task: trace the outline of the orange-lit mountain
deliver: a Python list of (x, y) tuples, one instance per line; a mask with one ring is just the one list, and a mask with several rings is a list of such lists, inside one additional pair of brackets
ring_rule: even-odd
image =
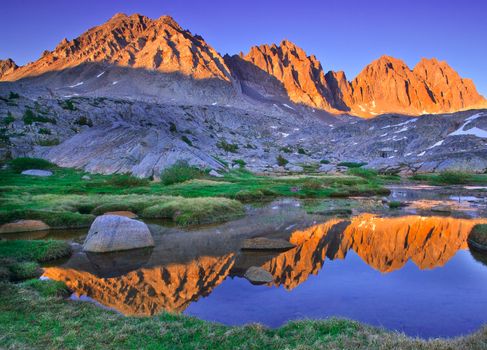
[[(48, 91), (47, 95), (73, 96), (84, 95), (128, 97), (132, 99), (145, 98), (186, 103), (238, 103), (242, 97), (254, 99), (249, 105), (257, 105), (256, 101), (274, 102), (293, 109), (289, 102), (336, 114), (345, 113), (366, 117), (392, 112), (410, 114), (440, 113), (487, 107), (486, 99), (480, 96), (471, 80), (462, 78), (445, 62), (424, 59), (412, 70), (402, 61), (385, 55), (369, 65), (350, 83), (343, 72), (326, 72), (314, 55), (308, 55), (305, 51), (286, 39), (278, 45), (264, 45), (252, 47), (249, 53), (223, 57), (201, 37), (181, 28), (170, 16), (164, 16), (154, 20), (138, 14), (131, 15), (117, 14), (104, 24), (90, 29), (74, 40), (63, 39), (53, 51), (45, 51), (37, 61), (19, 67), (10, 59), (0, 61), (0, 81), (11, 82), (21, 79), (39, 77), (28, 81), (33, 86), (44, 86)], [(188, 83), (188, 78), (200, 84)], [(27, 91), (24, 83), (22, 90)]]
[(108, 63), (122, 66), (152, 70), (168, 73), (178, 72), (196, 79), (216, 78), (229, 81), (230, 73), (226, 67), (221, 56), (199, 36), (193, 35), (188, 31), (184, 30), (169, 16), (164, 16), (155, 20), (136, 14), (129, 16), (122, 14), (117, 14), (104, 24), (90, 29), (79, 37), (70, 41), (63, 39), (53, 51), (45, 51), (40, 59), (4, 75), (3, 80), (11, 81), (26, 77), (39, 75), (53, 70), (57, 71), (77, 66), (83, 63), (93, 62)]
[(101, 278), (89, 272), (71, 268), (57, 267), (48, 267), (44, 269), (44, 276), (54, 280), (64, 281), (69, 288), (79, 295), (85, 295), (97, 301), (105, 306), (113, 308), (127, 315), (150, 316), (164, 311), (181, 312), (192, 302), (203, 296), (208, 294), (225, 279), (234, 263), (234, 257), (231, 253), (221, 257), (211, 257), (203, 256), (185, 264), (177, 263), (164, 266), (138, 269), (121, 276), (109, 278)]

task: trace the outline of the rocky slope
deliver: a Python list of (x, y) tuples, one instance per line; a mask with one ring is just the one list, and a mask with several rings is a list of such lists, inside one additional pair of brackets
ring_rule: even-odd
[[(412, 71), (401, 61), (385, 56), (371, 64), (350, 83), (343, 72), (325, 72), (320, 62), (289, 41), (284, 41), (279, 45), (253, 47), (248, 54), (224, 58), (199, 36), (182, 29), (172, 18), (166, 16), (153, 20), (143, 16), (118, 14), (104, 24), (93, 28), (72, 41), (64, 40), (52, 51), (46, 51), (38, 61), (19, 67), (11, 60), (0, 61), (0, 159), (22, 156), (44, 157), (62, 166), (71, 166), (102, 173), (129, 172), (138, 176), (158, 176), (162, 170), (181, 158), (205, 168), (221, 169), (226, 164), (241, 159), (254, 171), (300, 171), (305, 163), (326, 172), (336, 171), (336, 164), (342, 161), (368, 162), (369, 166), (383, 171), (421, 172), (451, 170), (468, 170), (485, 173), (487, 166), (487, 117), (484, 111), (461, 112), (453, 114), (426, 115), (418, 118), (387, 114), (368, 120), (355, 118), (349, 114), (369, 117), (391, 111), (418, 114), (464, 109), (483, 103), (471, 81), (461, 78), (444, 62), (423, 59)], [(276, 164), (279, 154), (290, 161), (285, 170)], [(233, 152), (221, 147), (224, 143), (236, 145)], [(321, 166), (320, 161), (330, 161), (332, 165)]]

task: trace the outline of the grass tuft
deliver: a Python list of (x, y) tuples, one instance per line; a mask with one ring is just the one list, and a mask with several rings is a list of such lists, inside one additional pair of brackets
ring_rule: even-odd
[(68, 243), (63, 241), (47, 240), (48, 241), (40, 240), (6, 240), (4, 241), (0, 241), (0, 258), (11, 258), (19, 260), (42, 262), (58, 259), (67, 256), (71, 254), (71, 248)]

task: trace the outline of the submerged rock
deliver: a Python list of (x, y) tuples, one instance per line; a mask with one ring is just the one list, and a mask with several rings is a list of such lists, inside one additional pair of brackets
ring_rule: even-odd
[(154, 246), (154, 241), (148, 227), (145, 223), (122, 216), (114, 215), (103, 215), (96, 218), (90, 229), (83, 245), (83, 251), (102, 253), (105, 252), (120, 251)]
[(282, 239), (271, 239), (263, 237), (257, 237), (259, 238), (245, 239), (241, 248), (243, 250), (276, 250), (281, 251), (290, 249), (296, 246), (291, 243)]
[(243, 276), (253, 284), (263, 284), (273, 282), (274, 279), (272, 274), (261, 267), (252, 266), (247, 269), (247, 270)]
[(21, 173), (22, 175), (26, 175), (42, 177), (48, 177), (53, 175), (54, 174), (50, 171), (46, 170), (34, 169), (29, 169), (31, 170), (26, 170)]
[(19, 232), (40, 231), (47, 230), (51, 227), (39, 220), (20, 220), (12, 223), (3, 224), (5, 225), (0, 226), (0, 233), (15, 233)]

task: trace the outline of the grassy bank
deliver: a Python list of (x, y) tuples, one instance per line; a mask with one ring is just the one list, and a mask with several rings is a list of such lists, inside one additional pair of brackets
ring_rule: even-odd
[(243, 327), (230, 327), (203, 321), (180, 315), (168, 314), (152, 317), (125, 317), (113, 312), (102, 309), (88, 303), (78, 303), (61, 298), (65, 293), (64, 287), (56, 281), (30, 281), (19, 284), (4, 283), (0, 285), (0, 348), (94, 349), (299, 349), (485, 349), (487, 341), (487, 328), (468, 337), (451, 340), (435, 340), (427, 341), (409, 338), (401, 334), (388, 332), (350, 321), (332, 319), (323, 321), (307, 321), (291, 322), (279, 329), (270, 329), (257, 325), (250, 325)]
[(436, 173), (430, 174), (418, 174), (411, 177), (411, 179), (416, 181), (423, 182), (433, 185), (483, 185), (487, 184), (487, 174), (473, 174), (462, 172), (447, 171), (447, 172)]
[[(266, 200), (281, 196), (305, 198), (320, 197), (339, 197), (381, 195), (389, 193), (383, 186), (383, 179), (373, 172), (356, 170), (347, 175), (335, 175), (259, 176), (243, 169), (229, 171), (221, 178), (210, 177), (205, 171), (200, 171), (181, 164), (163, 173), (163, 181), (158, 182), (135, 178), (127, 175), (89, 175), (89, 179), (83, 179), (84, 172), (73, 169), (60, 168), (34, 160), (24, 159), (22, 164), (15, 163), (9, 169), (0, 171), (0, 224), (22, 219), (35, 219), (43, 221), (51, 227), (68, 227), (72, 228), (89, 226), (96, 216), (108, 211), (123, 210), (132, 211), (143, 218), (160, 218), (169, 219), (181, 225), (220, 222), (242, 215), (244, 211), (241, 202)], [(19, 171), (33, 163), (53, 171), (53, 175), (49, 177), (38, 177), (21, 175)]]

